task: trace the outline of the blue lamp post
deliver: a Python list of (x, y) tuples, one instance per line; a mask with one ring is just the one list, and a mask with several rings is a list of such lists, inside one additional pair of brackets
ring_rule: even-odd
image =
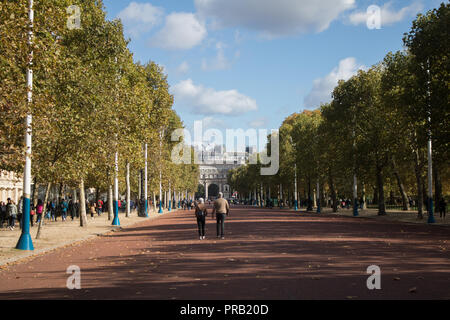
[(144, 171), (144, 209), (145, 217), (149, 217), (148, 212), (148, 144), (145, 144), (144, 149), (145, 166)]
[(168, 211), (171, 212), (172, 210), (172, 202), (171, 187), (170, 181), (169, 182), (168, 200), (168, 205), (169, 203)]
[[(34, 251), (34, 248), (30, 234), (30, 220), (31, 198), (30, 199), (31, 191), (31, 168), (32, 134), (32, 115), (28, 114), (25, 121), (26, 127), (25, 139), (26, 149), (26, 158), (24, 172), (23, 204), (22, 231), (21, 235), (15, 249), (30, 251)], [(31, 50), (29, 56), (27, 72), (27, 100), (29, 105), (32, 105), (33, 79), (33, 73), (32, 69), (33, 61), (33, 51)], [(34, 17), (33, 0), (29, 0), (29, 22), (28, 43), (31, 49), (33, 43), (33, 35)]]
[(119, 208), (118, 204), (119, 196), (118, 174), (118, 152), (116, 152), (115, 155), (115, 166), (114, 185), (114, 195), (113, 206), (114, 218), (112, 224), (114, 226), (120, 226), (119, 215)]

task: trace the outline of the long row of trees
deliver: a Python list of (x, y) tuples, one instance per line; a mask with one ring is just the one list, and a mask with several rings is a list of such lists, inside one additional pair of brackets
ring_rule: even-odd
[[(379, 214), (386, 214), (386, 191), (396, 195), (402, 202), (404, 210), (408, 210), (411, 198), (418, 204), (419, 218), (423, 215), (427, 190), (427, 143), (431, 134), (433, 149), (433, 169), (435, 204), (449, 191), (449, 108), (450, 68), (448, 32), (450, 17), (450, 4), (446, 3), (424, 15), (419, 15), (413, 23), (412, 28), (404, 37), (405, 51), (388, 53), (383, 61), (367, 70), (362, 70), (347, 81), (340, 81), (333, 93), (331, 102), (321, 106), (319, 110), (290, 115), (283, 123), (280, 129), (280, 170), (276, 176), (270, 177), (259, 176), (258, 166), (248, 166), (240, 168), (230, 173), (229, 181), (233, 188), (242, 193), (252, 190), (259, 191), (262, 185), (273, 190), (271, 197), (293, 195), (295, 171), (296, 166), (301, 197), (311, 200), (319, 182), (320, 203), (324, 203), (326, 194), (330, 199), (336, 212), (339, 198), (353, 199), (354, 175), (358, 182), (358, 199), (365, 199), (367, 194), (378, 206)], [(281, 185), (284, 194), (278, 194)]]
[[(170, 151), (174, 145), (170, 138), (172, 131), (183, 126), (182, 121), (172, 108), (173, 101), (163, 69), (152, 61), (144, 65), (134, 62), (123, 32), (123, 26), (120, 20), (107, 21), (102, 1), (80, 0), (34, 0), (35, 17), (33, 42), (31, 49), (27, 37), (29, 30), (27, 1), (8, 1), (0, 1), (0, 169), (19, 172), (23, 172), (24, 158), (24, 117), (31, 112), (33, 116), (33, 127), (32, 174), (36, 185), (45, 185), (48, 191), (51, 185), (64, 185), (70, 188), (83, 190), (89, 187), (108, 192), (113, 182), (115, 167), (115, 152), (119, 154), (119, 176), (122, 195), (128, 188), (136, 195), (139, 189), (139, 173), (144, 167), (144, 144), (148, 145), (149, 191), (159, 194), (160, 170), (162, 175), (163, 190), (182, 191), (194, 192), (198, 182), (198, 167), (188, 165), (175, 165), (170, 160)], [(33, 52), (34, 87), (32, 104), (27, 103), (26, 69), (30, 52)], [(68, 7), (76, 5), (79, 10), (79, 25), (74, 27), (73, 12)], [(84, 192), (80, 192), (80, 197), (84, 198)]]

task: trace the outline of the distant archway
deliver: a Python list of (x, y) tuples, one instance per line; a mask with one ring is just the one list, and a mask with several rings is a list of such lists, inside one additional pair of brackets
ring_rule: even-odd
[(215, 184), (211, 184), (210, 186), (209, 184), (208, 191), (208, 196), (211, 197), (215, 197), (217, 198), (219, 194), (219, 186), (218, 186)]

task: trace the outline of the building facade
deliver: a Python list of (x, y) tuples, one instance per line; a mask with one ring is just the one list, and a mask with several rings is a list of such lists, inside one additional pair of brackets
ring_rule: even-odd
[(23, 193), (23, 181), (21, 177), (14, 173), (2, 170), (0, 170), (0, 201), (6, 202), (9, 197), (17, 204), (21, 197)]
[(213, 199), (217, 197), (218, 192), (222, 192), (225, 198), (231, 198), (233, 192), (228, 184), (227, 179), (228, 172), (231, 170), (246, 164), (249, 158), (250, 150), (247, 148), (246, 152), (225, 152), (225, 148), (222, 146), (201, 146), (196, 148), (196, 153), (200, 171), (199, 185), (200, 183), (205, 189), (205, 195), (206, 199)]

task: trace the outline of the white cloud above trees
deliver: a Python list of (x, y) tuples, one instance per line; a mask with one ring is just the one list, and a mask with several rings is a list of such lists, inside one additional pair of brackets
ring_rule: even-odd
[(228, 90), (218, 91), (212, 88), (208, 88), (201, 85), (196, 85), (191, 79), (187, 79), (176, 84), (171, 90), (174, 95), (177, 105), (186, 107), (192, 112), (197, 114), (210, 116), (213, 115), (239, 116), (248, 112), (259, 109), (255, 100), (235, 90)]
[(192, 13), (185, 13), (172, 13), (166, 16), (165, 25), (150, 41), (150, 46), (170, 50), (187, 50), (200, 45), (207, 35), (207, 30), (204, 24)]
[(367, 68), (363, 65), (359, 65), (354, 57), (350, 57), (340, 61), (338, 67), (335, 68), (327, 75), (325, 77), (316, 79), (313, 83), (313, 87), (310, 93), (306, 96), (304, 100), (304, 104), (305, 108), (310, 109), (314, 109), (319, 108), (321, 104), (327, 103), (331, 101), (332, 97), (332, 93), (334, 89), (337, 85), (340, 80), (348, 80), (358, 72), (358, 70), (363, 70)]
[(267, 37), (273, 37), (298, 34), (301, 33), (317, 33), (326, 30), (334, 20), (335, 20), (344, 12), (355, 7), (355, 0), (280, 0), (276, 1), (270, 0), (195, 0), (195, 4), (199, 15), (203, 18), (209, 18), (213, 20), (214, 25), (225, 27), (242, 27), (256, 31)]
[(164, 17), (164, 8), (156, 7), (149, 3), (138, 3), (133, 1), (124, 9), (118, 14), (118, 18), (120, 18), (124, 24), (125, 32), (129, 35), (133, 37), (138, 37), (142, 34), (151, 31), (154, 27), (162, 22)]

